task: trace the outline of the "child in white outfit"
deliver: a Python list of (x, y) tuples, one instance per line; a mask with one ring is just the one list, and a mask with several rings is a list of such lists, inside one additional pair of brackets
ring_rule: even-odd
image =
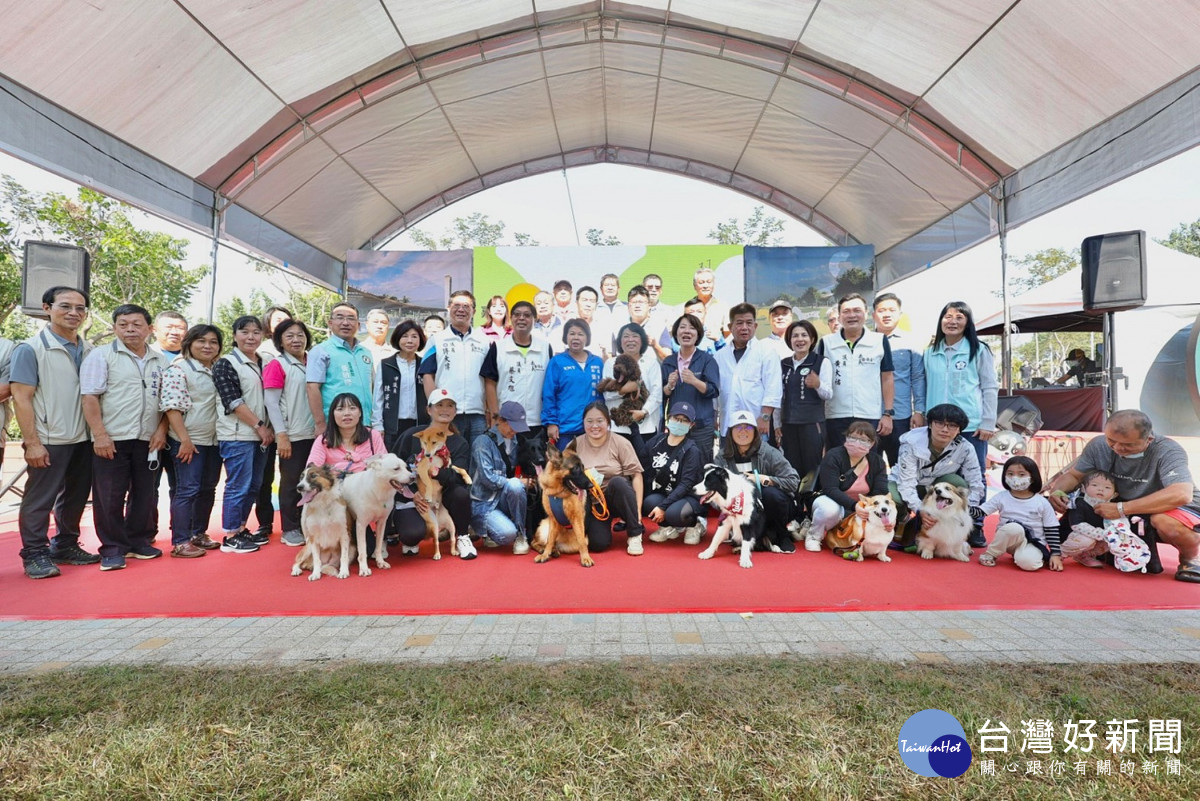
[(1047, 498), (1039, 494), (1042, 487), (1042, 479), (1037, 464), (1027, 456), (1015, 456), (1006, 461), (1002, 469), (1001, 481), (1006, 491), (998, 493), (979, 507), (971, 508), (972, 515), (978, 522), (991, 513), (999, 513), (1000, 523), (987, 549), (979, 558), (979, 565), (995, 567), (997, 557), (1005, 552), (1011, 554), (1015, 564), (1023, 570), (1032, 571), (1048, 565), (1051, 571), (1062, 571), (1063, 563), (1059, 548), (1059, 521)]
[(1111, 474), (1097, 470), (1089, 473), (1084, 477), (1083, 490), (1067, 513), (1066, 524), (1071, 530), (1062, 545), (1063, 554), (1088, 567), (1101, 568), (1103, 564), (1098, 557), (1109, 552), (1113, 553), (1114, 565), (1123, 572), (1144, 571), (1150, 557), (1149, 547), (1132, 529), (1129, 519), (1124, 516), (1110, 520), (1103, 519), (1093, 510), (1096, 505), (1112, 501), (1116, 496), (1115, 479)]

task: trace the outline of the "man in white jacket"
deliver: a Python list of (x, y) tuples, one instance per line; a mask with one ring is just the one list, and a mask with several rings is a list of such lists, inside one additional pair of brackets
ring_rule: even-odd
[(771, 347), (754, 339), (757, 324), (755, 307), (748, 303), (740, 303), (730, 309), (731, 345), (718, 351), (715, 358), (720, 371), (720, 434), (724, 436), (735, 413), (743, 410), (755, 417), (760, 433), (765, 437), (769, 435), (772, 412), (780, 405), (782, 397), (782, 374), (779, 358)]

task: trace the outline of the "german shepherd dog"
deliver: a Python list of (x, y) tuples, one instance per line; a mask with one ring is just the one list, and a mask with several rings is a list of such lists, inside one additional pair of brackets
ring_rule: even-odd
[(546, 453), (546, 465), (539, 477), (545, 517), (540, 523), (530, 545), (538, 552), (534, 561), (541, 564), (562, 553), (579, 553), (582, 567), (590, 567), (595, 564), (589, 553), (584, 523), (588, 491), (593, 485), (576, 453), (561, 453), (555, 446), (548, 446)]
[[(514, 467), (520, 477), (537, 479), (545, 467), (548, 442), (544, 429), (517, 435), (517, 453)], [(527, 488), (526, 532), (534, 532), (545, 515), (540, 485), (536, 483)]]

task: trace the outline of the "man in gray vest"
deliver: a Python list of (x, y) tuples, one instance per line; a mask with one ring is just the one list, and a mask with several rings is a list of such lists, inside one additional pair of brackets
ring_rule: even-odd
[[(90, 440), (82, 411), (79, 388), (79, 365), (90, 347), (77, 333), (87, 316), (89, 299), (83, 291), (58, 285), (46, 291), (42, 299), (43, 310), (49, 315), (49, 324), (35, 336), (17, 346), (13, 353), (10, 379), (15, 411), (22, 433), (28, 473), (18, 518), (22, 545), (20, 553), (27, 577), (41, 579), (60, 575), (58, 564), (86, 565), (98, 563), (101, 557), (79, 548), (79, 525), (91, 488), (92, 465)], [(57, 535), (48, 541), (49, 517), (53, 509)]]
[(125, 303), (114, 310), (112, 317), (117, 339), (90, 352), (82, 363), (80, 374), (83, 413), (93, 435), (93, 518), (100, 541), (101, 571), (124, 569), (126, 556), (150, 560), (163, 554), (152, 544), (157, 534), (154, 509), (160, 462), (158, 454), (166, 446), (166, 423), (159, 409), (161, 379), (168, 362), (162, 353), (148, 345), (152, 318), (144, 307)]

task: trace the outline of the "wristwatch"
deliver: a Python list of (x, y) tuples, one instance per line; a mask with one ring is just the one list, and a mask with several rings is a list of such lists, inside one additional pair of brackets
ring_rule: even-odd
[(259, 419), (256, 424), (255, 427), (266, 427), (267, 423), (263, 420)]
[(884, 416), (893, 417), (895, 416), (895, 412), (894, 408), (884, 409), (883, 414)]

